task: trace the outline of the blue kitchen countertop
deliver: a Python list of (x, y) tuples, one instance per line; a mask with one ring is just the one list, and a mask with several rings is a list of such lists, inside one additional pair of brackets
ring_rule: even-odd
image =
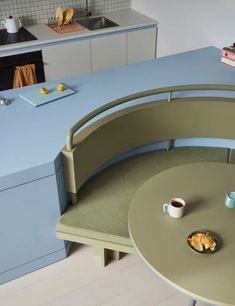
[[(140, 91), (174, 85), (195, 84), (230, 84), (235, 85), (235, 68), (227, 66), (220, 62), (220, 50), (214, 47), (208, 47), (200, 49), (129, 65), (65, 79), (60, 81), (78, 92), (72, 95), (39, 107), (35, 107), (19, 97), (20, 93), (32, 90), (32, 86), (0, 92), (0, 96), (9, 99), (12, 103), (8, 106), (0, 108), (0, 191), (19, 184), (51, 174), (57, 170), (55, 160), (59, 161), (58, 156), (66, 141), (66, 131), (85, 115), (104, 104), (121, 97)], [(60, 82), (46, 82), (48, 88), (55, 86)], [(36, 84), (38, 88), (42, 87), (42, 84)], [(185, 95), (185, 93), (177, 93), (177, 95)]]

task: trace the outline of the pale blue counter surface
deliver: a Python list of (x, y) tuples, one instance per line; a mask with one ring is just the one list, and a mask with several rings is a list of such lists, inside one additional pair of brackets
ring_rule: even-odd
[[(52, 174), (57, 170), (54, 163), (66, 141), (66, 133), (68, 129), (86, 114), (102, 105), (120, 97), (144, 90), (174, 85), (193, 84), (235, 84), (235, 68), (224, 65), (220, 61), (220, 50), (214, 47), (210, 47), (192, 51), (121, 67), (61, 80), (65, 84), (78, 91), (76, 94), (36, 108), (19, 97), (18, 94), (33, 88), (29, 87), (1, 92), (0, 96), (12, 100), (11, 105), (0, 108), (0, 191), (22, 182), (22, 178), (28, 177), (28, 181), (32, 180), (31, 173), (32, 168), (38, 167), (38, 171), (34, 171), (38, 177)], [(59, 82), (48, 82), (48, 87)], [(185, 93), (177, 93), (182, 96)], [(39, 84), (34, 86), (43, 86)]]

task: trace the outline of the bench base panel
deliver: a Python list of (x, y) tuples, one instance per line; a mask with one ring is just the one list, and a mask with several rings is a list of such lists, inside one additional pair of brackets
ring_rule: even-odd
[(99, 240), (83, 237), (78, 236), (64, 233), (57, 232), (57, 238), (59, 239), (66, 240), (78, 243), (89, 245), (94, 247), (94, 251), (95, 255), (99, 258), (100, 263), (102, 266), (106, 266), (110, 260), (110, 259), (119, 260), (120, 258), (120, 254), (121, 252), (130, 254), (134, 254), (136, 253), (134, 247), (135, 246), (127, 246)]

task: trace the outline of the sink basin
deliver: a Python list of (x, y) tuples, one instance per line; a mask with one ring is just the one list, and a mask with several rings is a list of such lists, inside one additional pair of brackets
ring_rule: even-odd
[(101, 16), (102, 17), (93, 17), (80, 19), (76, 22), (79, 24), (90, 30), (96, 30), (113, 27), (117, 26), (119, 25), (105, 17)]

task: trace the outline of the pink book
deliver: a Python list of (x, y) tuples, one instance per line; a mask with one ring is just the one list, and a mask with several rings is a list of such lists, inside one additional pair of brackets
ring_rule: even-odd
[(231, 47), (226, 47), (222, 49), (221, 56), (230, 60), (235, 61), (235, 48)]

